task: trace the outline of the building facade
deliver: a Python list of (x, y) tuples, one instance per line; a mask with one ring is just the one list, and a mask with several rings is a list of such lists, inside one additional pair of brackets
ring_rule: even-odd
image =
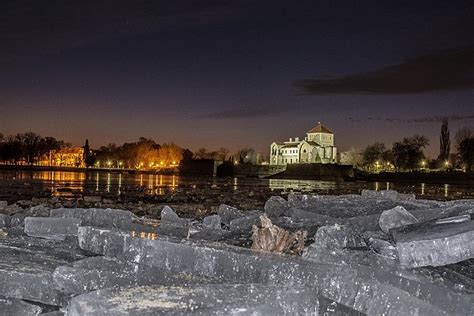
[(297, 137), (294, 139), (291, 138), (287, 141), (279, 143), (275, 142), (271, 144), (270, 155), (270, 165), (279, 165), (309, 163), (321, 163), (325, 164), (330, 163), (336, 163), (337, 151), (336, 147), (334, 145), (334, 133), (320, 123), (315, 127), (307, 132), (307, 136), (302, 140)]
[(85, 167), (84, 158), (84, 147), (64, 147), (58, 150), (51, 150), (48, 155), (43, 158), (39, 163), (39, 165), (50, 166), (76, 167)]

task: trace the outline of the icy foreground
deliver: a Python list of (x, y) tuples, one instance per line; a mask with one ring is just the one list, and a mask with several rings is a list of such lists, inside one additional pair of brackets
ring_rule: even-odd
[(27, 217), (17, 213), (13, 216), (1, 211), (13, 207), (2, 203), (0, 217), (0, 315), (157, 315), (161, 314), (182, 315), (249, 315), (474, 315), (474, 200), (444, 202), (423, 200), (392, 191), (363, 191), (361, 195), (334, 196), (290, 194), (287, 200), (275, 195), (266, 202), (264, 210), (243, 211), (227, 205), (219, 206), (216, 214), (198, 220), (179, 217), (169, 205), (162, 208), (160, 221), (137, 217), (130, 211), (108, 209), (31, 207)]

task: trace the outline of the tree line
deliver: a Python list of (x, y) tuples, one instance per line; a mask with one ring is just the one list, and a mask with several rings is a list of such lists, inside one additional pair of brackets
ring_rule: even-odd
[(240, 163), (254, 163), (258, 162), (259, 157), (253, 148), (243, 148), (236, 152), (235, 155), (230, 155), (229, 149), (222, 147), (215, 151), (210, 151), (205, 148), (200, 148), (193, 153), (191, 150), (182, 148), (174, 143), (167, 143), (160, 145), (153, 140), (148, 138), (140, 137), (137, 142), (127, 143), (118, 146), (113, 143), (102, 147), (94, 151), (85, 150), (85, 154), (90, 153), (86, 160), (86, 165), (90, 166), (94, 165), (102, 167), (125, 168), (139, 169), (160, 168), (174, 166), (183, 160), (197, 159), (226, 160), (236, 161)]
[(119, 146), (112, 143), (106, 146), (102, 146), (97, 150), (91, 152), (85, 151), (85, 155), (90, 156), (85, 159), (87, 166), (95, 165), (101, 167), (125, 168), (138, 169), (161, 168), (176, 165), (182, 160), (184, 149), (172, 143), (166, 143), (161, 145), (149, 138), (140, 137), (137, 142), (125, 143)]
[[(216, 151), (210, 151), (205, 148), (200, 148), (194, 153), (173, 143), (159, 144), (150, 138), (141, 137), (135, 142), (129, 142), (118, 145), (112, 143), (95, 150), (90, 149), (89, 140), (85, 141), (83, 157), (79, 157), (87, 167), (123, 168), (138, 169), (163, 168), (178, 165), (182, 159), (193, 159), (234, 160), (241, 163), (256, 163), (260, 158), (253, 148), (244, 148), (231, 155), (227, 148), (222, 147)], [(47, 161), (52, 151), (59, 152), (63, 149), (73, 147), (70, 143), (50, 137), (44, 137), (32, 132), (14, 134), (7, 137), (0, 133), (0, 162), (7, 164), (24, 164), (35, 165), (42, 161)]]
[(448, 169), (463, 168), (467, 171), (474, 171), (474, 130), (468, 127), (463, 127), (456, 132), (454, 139), (456, 152), (451, 153), (451, 144), (450, 133), (447, 120), (444, 120), (441, 127), (440, 138), (440, 153), (436, 159), (427, 160), (423, 150), (429, 144), (429, 140), (425, 136), (415, 135), (411, 137), (406, 137), (399, 141), (393, 143), (391, 148), (386, 148), (384, 143), (377, 142), (366, 147), (362, 154), (362, 167), (370, 172), (387, 171), (412, 171), (426, 168), (437, 169)]
[(15, 135), (5, 136), (0, 133), (0, 160), (4, 163), (14, 164), (25, 163), (31, 165), (38, 163), (38, 161), (46, 156), (53, 150), (58, 150), (63, 147), (72, 146), (62, 140), (58, 140), (53, 137), (44, 137), (32, 132), (28, 132), (26, 133), (19, 133)]

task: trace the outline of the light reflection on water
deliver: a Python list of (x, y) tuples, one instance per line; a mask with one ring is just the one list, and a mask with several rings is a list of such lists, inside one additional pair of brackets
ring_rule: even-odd
[(289, 191), (312, 192), (323, 194), (340, 194), (359, 193), (363, 189), (383, 190), (390, 189), (405, 193), (413, 193), (420, 197), (442, 199), (474, 198), (474, 191), (471, 185), (443, 184), (412, 183), (408, 184), (384, 182), (350, 182), (303, 180), (270, 179), (230, 178), (214, 178), (206, 177), (200, 178), (184, 177), (173, 175), (143, 174), (125, 174), (109, 172), (88, 172), (40, 171), (0, 171), (0, 189), (4, 187), (13, 188), (17, 186), (19, 190), (25, 189), (25, 184), (41, 186), (57, 196), (70, 196), (87, 192), (91, 192), (115, 194), (120, 194), (128, 190), (140, 187), (149, 194), (162, 195), (184, 186), (195, 187), (199, 189), (218, 188), (222, 190), (239, 191), (261, 190), (274, 191)]

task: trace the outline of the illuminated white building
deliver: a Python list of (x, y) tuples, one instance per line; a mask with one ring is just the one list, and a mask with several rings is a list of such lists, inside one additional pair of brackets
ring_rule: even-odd
[(271, 144), (270, 157), (270, 165), (279, 165), (307, 163), (336, 163), (337, 150), (334, 144), (334, 133), (319, 123), (316, 127), (307, 132), (307, 136), (302, 140), (297, 137), (294, 139), (291, 138), (287, 141), (280, 143), (275, 142)]

